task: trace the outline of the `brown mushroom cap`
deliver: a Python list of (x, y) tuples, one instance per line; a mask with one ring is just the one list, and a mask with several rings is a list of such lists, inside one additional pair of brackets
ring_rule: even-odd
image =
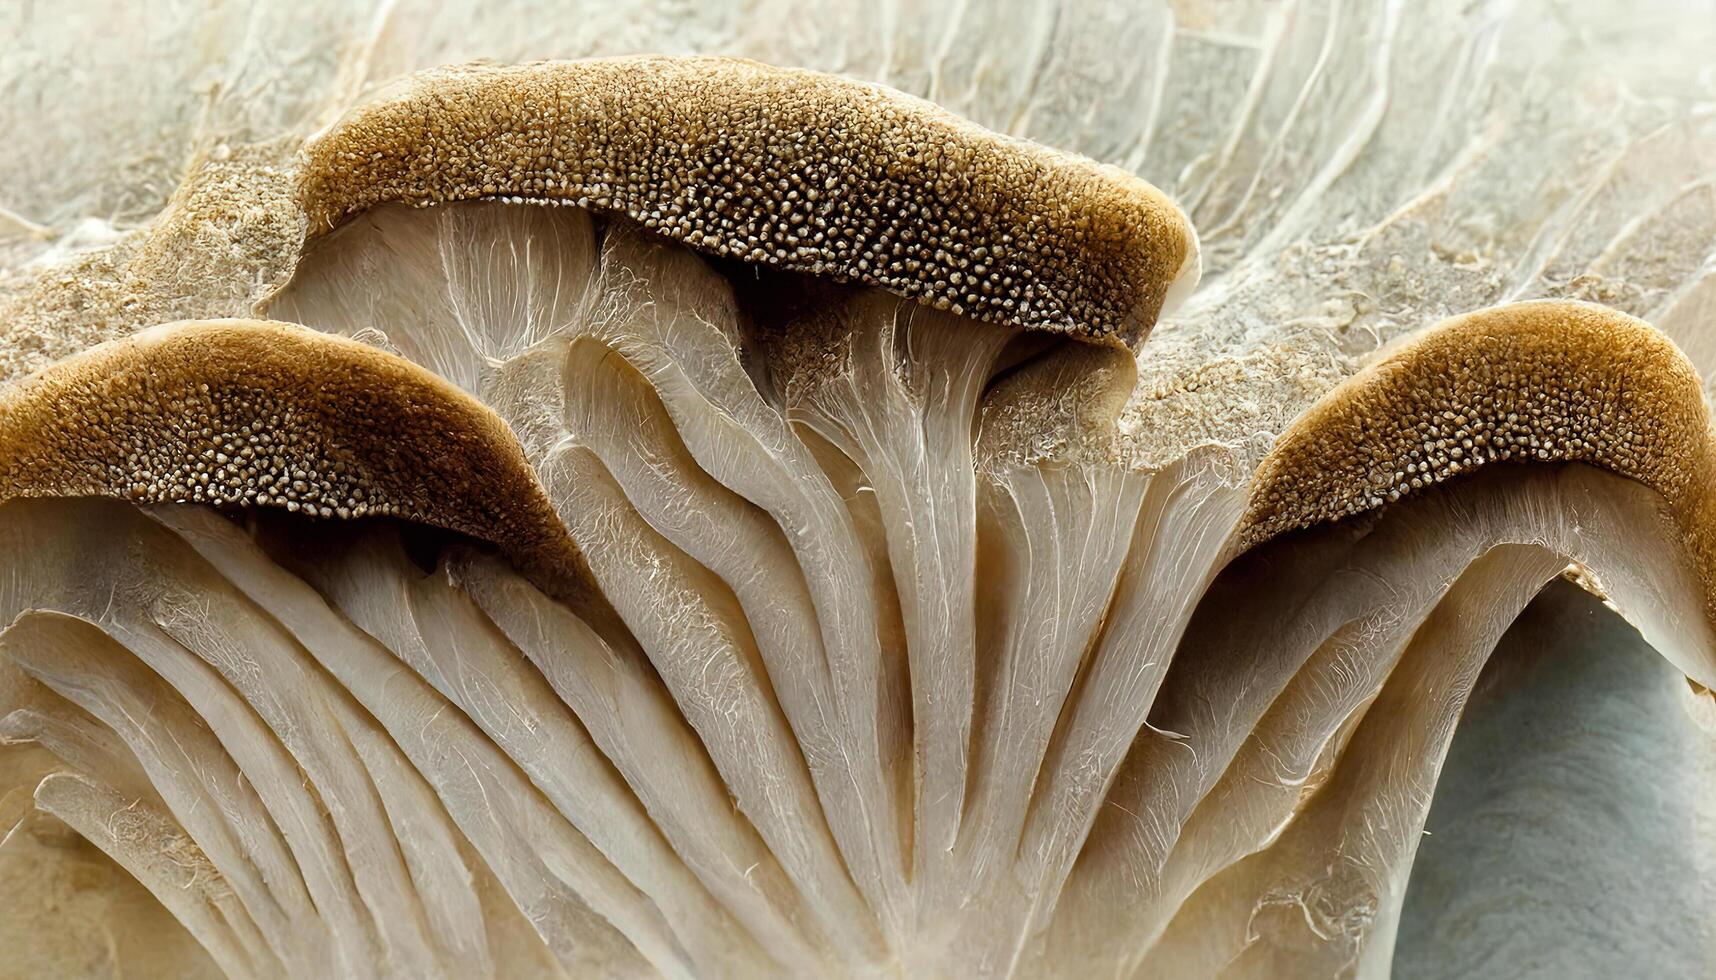
[(351, 340), (280, 322), (228, 320), (168, 324), (89, 349), (11, 386), (0, 400), (0, 502), (15, 497), (108, 496), (144, 503), (197, 503), (270, 506), (321, 517), (394, 516), (430, 524), (504, 545), (526, 568), (556, 576), (581, 576), (581, 560), (504, 421), (454, 385), (404, 359)]
[(1582, 462), (1644, 483), (1665, 497), (1705, 581), (1708, 614), (1716, 621), (1716, 470), (1708, 415), (1697, 371), (1670, 339), (1645, 322), (1606, 308), (1571, 302), (1535, 300), (1458, 316), (1407, 338), (1402, 345), (1331, 391), (1287, 429), (1257, 472), (1239, 540), (1247, 548), (1288, 531), (1371, 511), (1417, 491), (1496, 462)]
[(431, 204), (485, 198), (572, 204), (627, 215), (649, 229), (706, 252), (799, 272), (863, 282), (985, 321), (1062, 332), (1088, 340), (1134, 344), (1153, 326), (1171, 292), (1184, 292), (1196, 278), (1196, 243), (1187, 220), (1155, 187), (1122, 170), (983, 129), (931, 104), (880, 86), (732, 58), (635, 58), (441, 70), (419, 74), (397, 94), (356, 109), (307, 146), (300, 164), (300, 198), (313, 230), (327, 231), (354, 213), (385, 203)]

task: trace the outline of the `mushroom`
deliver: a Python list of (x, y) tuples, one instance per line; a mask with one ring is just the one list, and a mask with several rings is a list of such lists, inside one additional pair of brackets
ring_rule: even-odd
[[(733, 59), (649, 57), (432, 70), (354, 107), (281, 159), (253, 147), (194, 174), (150, 228), (18, 288), (0, 416), (0, 737), (0, 816), (85, 839), (143, 888), (84, 911), (115, 936), (176, 919), (173, 969), (239, 976), (1047, 976), (1386, 975), (1436, 777), (1486, 658), (1539, 590), (1572, 567), (1707, 699), (1716, 682), (1716, 485), (1702, 380), (1672, 339), (1637, 317), (1568, 298), (1511, 303), (1428, 324), (1367, 356), (1339, 359), (1322, 391), (1246, 408), (1311, 363), (1294, 340), (1216, 360), (1208, 300), (1148, 343), (1153, 326), (1192, 294), (1205, 248), (1167, 195), (1122, 169), (990, 131), (881, 85)], [(1207, 396), (1227, 407), (1185, 422)]]

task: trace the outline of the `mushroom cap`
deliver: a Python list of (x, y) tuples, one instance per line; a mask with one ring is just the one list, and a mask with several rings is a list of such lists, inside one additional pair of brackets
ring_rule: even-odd
[(340, 337), (281, 322), (226, 320), (167, 324), (91, 348), (11, 386), (0, 399), (0, 497), (109, 496), (138, 502), (273, 506), (322, 518), (384, 516), (420, 521), (510, 547), (523, 567), (556, 577), (576, 573), (581, 561), (508, 426), (494, 412), (458, 388), (404, 358)]
[(1404, 338), (1376, 361), (1329, 392), (1286, 431), (1258, 469), (1238, 541), (1247, 548), (1291, 530), (1365, 513), (1460, 475), (1497, 462), (1578, 462), (1600, 467), (1644, 484), (1664, 496), (1705, 582), (1706, 612), (1716, 621), (1716, 463), (1712, 457), (1709, 415), (1698, 373), (1672, 340), (1646, 322), (1607, 308), (1569, 301), (1534, 301), (1505, 305), (1452, 318)]
[(300, 162), (300, 198), (314, 234), (379, 203), (424, 205), (485, 198), (568, 204), (627, 215), (650, 230), (714, 255), (868, 284), (985, 321), (1059, 332), (1096, 342), (1137, 344), (1168, 302), (1189, 292), (1197, 277), (1197, 244), (1186, 217), (1156, 187), (1121, 169), (987, 130), (926, 102), (882, 86), (734, 58), (653, 56), (501, 67), (471, 66), (422, 72), (396, 92), (354, 110), (306, 146)]

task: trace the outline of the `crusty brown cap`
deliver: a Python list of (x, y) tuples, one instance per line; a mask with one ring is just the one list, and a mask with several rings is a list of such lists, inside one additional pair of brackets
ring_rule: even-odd
[(1572, 302), (1538, 301), (1493, 308), (1450, 319), (1419, 334), (1331, 391), (1291, 426), (1257, 470), (1239, 541), (1246, 548), (1288, 531), (1363, 513), (1451, 478), (1499, 461), (1581, 462), (1637, 480), (1662, 494), (1686, 539), (1705, 586), (1708, 613), (1716, 624), (1716, 457), (1699, 375), (1671, 340), (1645, 322), (1606, 308)]
[(1185, 217), (1155, 187), (1122, 170), (983, 129), (931, 104), (889, 89), (824, 74), (720, 57), (634, 58), (435, 70), (418, 75), (398, 93), (354, 110), (307, 146), (300, 163), (300, 197), (314, 234), (357, 212), (384, 203), (428, 204), (485, 198), (567, 203), (626, 215), (651, 230), (706, 252), (804, 273), (858, 281), (986, 321), (1061, 332), (1089, 340), (1137, 344), (1153, 325), (1171, 290), (1186, 291), (1196, 278), (1196, 243)]
[(108, 496), (144, 503), (201, 503), (270, 506), (323, 517), (393, 516), (431, 524), (501, 544), (525, 568), (567, 585), (584, 581), (581, 558), (503, 420), (445, 380), (401, 358), (340, 337), (278, 322), (226, 320), (171, 323), (89, 349), (9, 387), (0, 398), (0, 502), (15, 497)]

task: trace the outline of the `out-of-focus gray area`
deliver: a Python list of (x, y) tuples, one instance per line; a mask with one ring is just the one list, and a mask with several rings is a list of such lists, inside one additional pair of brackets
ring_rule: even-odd
[(1548, 586), (1512, 627), (1485, 668), (1455, 735), (1434, 799), (1407, 891), (1393, 967), (1400, 980), (1503, 978), (1510, 980), (1700, 976), (1716, 944), (1716, 926), (1708, 917), (1716, 895), (1716, 736), (1699, 725), (1687, 681), (1600, 601), (1563, 580)]

